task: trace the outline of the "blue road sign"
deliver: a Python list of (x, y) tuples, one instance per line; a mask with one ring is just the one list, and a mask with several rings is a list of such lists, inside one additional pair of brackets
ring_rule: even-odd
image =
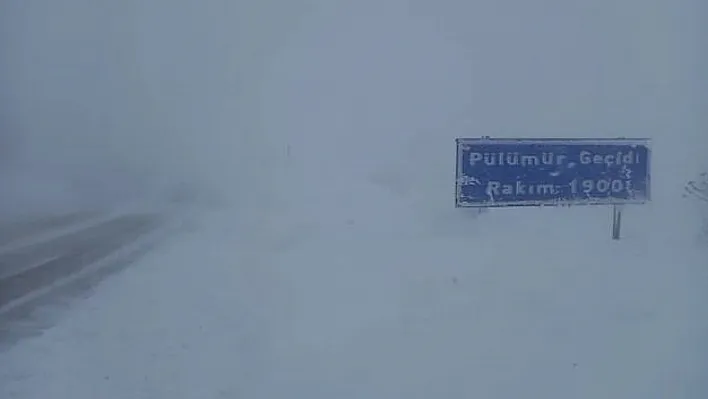
[(650, 143), (648, 139), (518, 139), (462, 138), (457, 140), (456, 207), (494, 207), (555, 205), (630, 204), (644, 203), (650, 200)]

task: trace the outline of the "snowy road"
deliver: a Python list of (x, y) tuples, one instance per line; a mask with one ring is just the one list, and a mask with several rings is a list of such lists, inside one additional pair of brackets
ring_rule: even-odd
[[(157, 214), (120, 214), (78, 213), (50, 217), (31, 221), (10, 223), (6, 224), (0, 233), (3, 244), (0, 248), (0, 339), (2, 344), (8, 344), (15, 338), (21, 337), (26, 330), (20, 326), (26, 324), (38, 306), (50, 303), (60, 294), (78, 295), (94, 282), (113, 268), (127, 266), (136, 254), (137, 248), (127, 249), (130, 245), (142, 244), (145, 238), (160, 226), (162, 220)], [(81, 289), (76, 285), (82, 281), (85, 286)]]
[(18, 245), (26, 245), (28, 240), (36, 240), (38, 236), (51, 233), (56, 234), (56, 229), (75, 227), (77, 223), (85, 222), (96, 216), (94, 213), (71, 213), (34, 218), (27, 220), (19, 220), (4, 222), (0, 228), (0, 253), (6, 252), (13, 244)]

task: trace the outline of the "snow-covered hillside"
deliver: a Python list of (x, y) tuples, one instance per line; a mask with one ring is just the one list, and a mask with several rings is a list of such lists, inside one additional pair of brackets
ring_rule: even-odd
[[(187, 121), (192, 102), (195, 121), (182, 127), (180, 141), (197, 143), (188, 163), (196, 168), (195, 179), (226, 190), (233, 207), (183, 215), (191, 228), (125, 272), (101, 284), (89, 298), (77, 300), (53, 328), (0, 353), (0, 397), (17, 398), (514, 398), (702, 398), (707, 396), (705, 342), (708, 331), (705, 303), (708, 278), (704, 250), (696, 238), (700, 225), (693, 203), (682, 199), (683, 185), (702, 167), (700, 156), (708, 144), (697, 109), (704, 99), (695, 81), (699, 75), (697, 2), (577, 1), (386, 1), (362, 0), (355, 2), (315, 1), (292, 7), (286, 19), (276, 6), (253, 10), (205, 7), (183, 1), (166, 16), (146, 5), (133, 5), (143, 27), (160, 22), (178, 37), (220, 48), (255, 51), (235, 83), (214, 69), (202, 47), (202, 63), (193, 63), (192, 89), (200, 95), (233, 93), (239, 118), (229, 115), (229, 107), (211, 99), (200, 106), (198, 98), (157, 105), (163, 115), (180, 110), (174, 121)], [(653, 141), (653, 203), (627, 208), (621, 241), (610, 240), (611, 209), (604, 207), (502, 209), (483, 213), (453, 208), (454, 137), (483, 135), (502, 137), (650, 137)], [(141, 58), (152, 89), (177, 92), (189, 69), (176, 66), (158, 88), (160, 48), (175, 38), (146, 29)], [(230, 36), (229, 16), (237, 16), (262, 39), (263, 51), (240, 35)], [(202, 123), (220, 133), (205, 133), (213, 142), (198, 141)], [(231, 161), (225, 144), (241, 145)]]

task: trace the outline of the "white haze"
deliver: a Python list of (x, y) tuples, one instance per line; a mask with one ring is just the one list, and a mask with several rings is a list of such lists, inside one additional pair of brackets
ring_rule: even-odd
[(140, 201), (164, 195), (164, 190), (180, 186), (239, 201), (259, 196), (254, 180), (268, 179), (263, 156), (267, 155), (256, 97), (260, 76), (270, 54), (282, 42), (295, 11), (288, 2), (168, 1), (146, 2), (130, 0), (116, 2), (87, 0), (49, 1), (10, 1), (0, 3), (0, 95), (2, 154), (2, 200), (4, 212), (41, 212), (79, 208), (114, 206), (126, 201)]
[[(448, 164), (451, 139), (457, 136), (647, 136), (655, 139), (655, 171), (681, 166), (697, 170), (706, 140), (701, 115), (705, 55), (701, 52), (699, 22), (705, 7), (700, 1), (486, 1), (465, 2), (447, 1), (188, 1), (9, 0), (0, 4), (0, 96), (4, 212), (95, 206), (143, 199), (179, 184), (249, 207), (268, 196), (284, 194), (272, 189), (278, 180), (275, 160), (284, 154), (287, 141), (306, 150), (317, 172), (301, 178), (324, 179), (334, 178), (333, 161), (343, 166), (369, 167), (399, 159), (417, 162), (416, 175), (436, 177), (434, 197), (449, 189), (449, 179), (435, 175), (436, 165)], [(687, 176), (676, 176), (676, 181), (656, 183), (679, 187)]]
[[(5, 0), (0, 3), (0, 123), (2, 135), (2, 210), (6, 214), (164, 202), (181, 186), (199, 193), (197, 205), (226, 204), (228, 210), (198, 226), (227, 227), (189, 235), (107, 282), (52, 330), (14, 347), (0, 371), (5, 391), (36, 393), (20, 397), (216, 397), (224, 386), (247, 397), (413, 397), (470, 397), (518, 397), (533, 390), (550, 393), (541, 397), (704, 397), (705, 272), (694, 245), (697, 209), (681, 198), (684, 182), (707, 168), (706, 105), (704, 0), (408, 0), (256, 0), (239, 2), (223, 0)], [(607, 238), (609, 210), (597, 207), (495, 211), (475, 217), (453, 208), (454, 137), (485, 135), (501, 137), (652, 137), (653, 203), (626, 211), (626, 238), (617, 244)]]

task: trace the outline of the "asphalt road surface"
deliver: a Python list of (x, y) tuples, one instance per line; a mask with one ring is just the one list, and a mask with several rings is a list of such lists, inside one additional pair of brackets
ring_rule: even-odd
[(0, 347), (8, 345), (29, 334), (38, 333), (53, 322), (44, 315), (38, 315), (42, 308), (56, 305), (67, 299), (73, 299), (90, 289), (108, 275), (124, 268), (155, 245), (155, 239), (148, 239), (164, 225), (163, 217), (153, 214), (102, 215), (98, 214), (79, 213), (11, 223), (0, 226)]

